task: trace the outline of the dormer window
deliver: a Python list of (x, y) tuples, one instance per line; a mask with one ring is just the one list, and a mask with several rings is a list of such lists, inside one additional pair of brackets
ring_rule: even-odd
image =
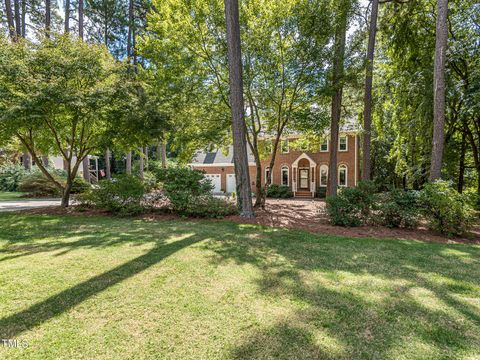
[(347, 151), (348, 149), (348, 147), (347, 136), (345, 135), (339, 137), (339, 151)]
[(288, 153), (289, 151), (289, 144), (288, 139), (284, 139), (283, 141), (282, 139), (281, 146), (281, 152), (284, 153)]

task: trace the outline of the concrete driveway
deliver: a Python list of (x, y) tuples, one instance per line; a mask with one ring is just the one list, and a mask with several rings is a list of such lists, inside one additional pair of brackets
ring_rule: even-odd
[(0, 201), (0, 212), (13, 211), (24, 210), (29, 209), (46, 207), (55, 206), (59, 206), (62, 200), (59, 199), (30, 199), (26, 200), (2, 201)]

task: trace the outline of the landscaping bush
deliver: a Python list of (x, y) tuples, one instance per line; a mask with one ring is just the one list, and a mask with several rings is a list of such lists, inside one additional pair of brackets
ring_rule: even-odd
[(24, 168), (24, 167), (19, 164), (8, 163), (0, 167), (0, 191), (14, 192), (19, 190), (19, 184), (28, 173)]
[(76, 198), (80, 205), (106, 210), (112, 213), (124, 216), (139, 214), (143, 210), (141, 203), (145, 193), (144, 185), (140, 179), (136, 177), (128, 175), (119, 175), (110, 180), (103, 180), (99, 182), (97, 187), (92, 189), (88, 192)]
[[(19, 190), (23, 192), (27, 192), (33, 196), (61, 196), (61, 191), (53, 184), (51, 180), (47, 178), (44, 174), (37, 170), (34, 170), (23, 178), (19, 184)], [(62, 178), (58, 175), (54, 173), (52, 175), (56, 180), (61, 182)]]
[(267, 197), (272, 198), (289, 198), (293, 197), (293, 193), (290, 188), (290, 187), (283, 185), (272, 184), (268, 186), (267, 191)]
[[(72, 194), (80, 194), (88, 191), (91, 187), (91, 185), (82, 178), (77, 176), (77, 177), (74, 178), (71, 191)], [(66, 182), (66, 179), (63, 179), (63, 182)]]
[(426, 185), (421, 192), (420, 199), (420, 205), (423, 213), (428, 222), (429, 227), (434, 230), (450, 236), (455, 235), (464, 235), (472, 225), (474, 218), (474, 210), (471, 205), (467, 196), (459, 193), (453, 188), (451, 183), (442, 180)]
[(326, 198), (326, 196), (327, 188), (323, 186), (322, 187), (318, 187), (317, 189), (316, 196), (318, 198)]
[(336, 225), (352, 227), (362, 225), (370, 220), (370, 215), (374, 202), (375, 185), (371, 182), (360, 182), (357, 187), (351, 188), (344, 188), (340, 189), (337, 196), (330, 196), (326, 198), (327, 208), (327, 213), (332, 223)]
[(417, 226), (420, 214), (418, 203), (418, 192), (414, 191), (407, 191), (399, 189), (395, 189), (381, 194), (377, 197), (375, 223), (391, 228), (398, 227), (413, 228)]
[(170, 168), (162, 169), (157, 170), (155, 174), (160, 183), (158, 184), (170, 201), (172, 209), (177, 212), (183, 214), (188, 213), (188, 209), (201, 197), (205, 197), (210, 195), (213, 188), (211, 182), (204, 177), (204, 173), (200, 171), (182, 167), (174, 167)]
[(239, 213), (235, 205), (224, 200), (219, 198), (216, 198), (211, 195), (199, 196), (195, 201), (190, 203), (187, 207), (182, 213), (182, 215), (197, 217), (218, 218), (222, 218), (229, 215), (233, 215)]

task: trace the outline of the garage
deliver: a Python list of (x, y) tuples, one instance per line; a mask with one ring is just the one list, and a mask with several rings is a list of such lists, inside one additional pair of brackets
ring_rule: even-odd
[(231, 193), (236, 192), (236, 181), (235, 174), (228, 174), (227, 177), (227, 182), (226, 186), (227, 190), (226, 189), (227, 193)]
[(221, 174), (205, 174), (205, 178), (210, 180), (212, 185), (214, 187), (212, 191), (214, 193), (220, 193), (221, 191)]

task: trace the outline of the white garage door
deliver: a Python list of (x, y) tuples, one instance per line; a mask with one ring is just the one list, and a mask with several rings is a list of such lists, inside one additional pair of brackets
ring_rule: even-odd
[(236, 192), (236, 181), (235, 174), (228, 174), (227, 177), (227, 186), (226, 184), (227, 189), (227, 193), (231, 193)]
[(220, 193), (221, 191), (221, 174), (205, 174), (205, 177), (211, 181), (211, 183), (214, 187), (212, 191), (214, 193)]

